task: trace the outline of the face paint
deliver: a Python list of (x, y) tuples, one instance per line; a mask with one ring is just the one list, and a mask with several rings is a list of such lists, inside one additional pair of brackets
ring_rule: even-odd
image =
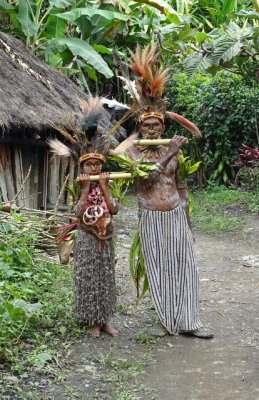
[(85, 173), (91, 175), (99, 175), (102, 169), (102, 163), (100, 160), (94, 159), (90, 159), (86, 161), (85, 161), (83, 165), (83, 173)]
[(148, 139), (155, 139), (159, 138), (164, 131), (164, 124), (158, 118), (154, 117), (151, 117), (146, 119), (142, 122), (141, 123), (139, 127), (140, 133), (141, 133), (143, 138)]

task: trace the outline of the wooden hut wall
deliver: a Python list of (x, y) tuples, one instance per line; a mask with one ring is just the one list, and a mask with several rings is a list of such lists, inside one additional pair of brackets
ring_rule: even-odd
[(71, 199), (68, 192), (66, 188), (61, 194), (66, 178), (69, 175), (67, 183), (71, 185), (73, 182), (77, 171), (75, 163), (73, 160), (63, 159), (59, 157), (53, 157), (49, 152), (48, 154), (47, 191), (47, 209), (51, 209), (55, 207), (55, 206), (59, 198), (59, 209), (64, 210), (68, 209), (71, 205)]
[[(69, 183), (72, 184), (76, 171), (75, 164), (72, 160), (54, 159), (48, 152), (46, 148), (28, 145), (8, 144), (0, 144), (0, 201), (5, 202), (12, 201), (17, 194), (15, 202), (16, 206), (37, 209), (49, 209), (54, 208), (59, 197), (60, 191), (63, 186), (67, 174), (69, 174)], [(59, 200), (59, 205), (61, 209), (67, 209), (71, 202), (67, 190), (64, 191)], [(31, 169), (29, 176), (28, 174), (30, 167)]]
[(43, 204), (44, 184), (43, 186), (44, 166), (44, 148), (29, 145), (7, 144), (0, 144), (0, 185), (1, 189), (0, 193), (1, 201), (6, 202), (15, 200), (15, 204), (20, 207), (33, 208), (42, 208)]
[(64, 184), (68, 175), (67, 185), (72, 185), (77, 174), (77, 166), (73, 159), (65, 159), (53, 156), (49, 151), (46, 155), (46, 163), (45, 192), (46, 196), (45, 207), (47, 209), (53, 209), (56, 205), (58, 200), (58, 209), (62, 211), (63, 210), (69, 210), (72, 205), (72, 199), (66, 187), (64, 189)]
[(13, 179), (12, 169), (11, 165), (12, 165), (10, 154), (9, 146), (8, 146), (4, 144), (0, 144), (0, 201), (3, 202), (7, 202), (14, 198), (15, 194), (14, 184)]

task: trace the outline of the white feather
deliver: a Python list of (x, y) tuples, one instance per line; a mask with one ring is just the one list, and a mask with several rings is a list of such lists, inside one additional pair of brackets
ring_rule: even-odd
[(50, 151), (56, 155), (56, 156), (65, 157), (69, 157), (71, 156), (71, 152), (69, 148), (57, 139), (51, 139), (47, 141), (50, 148)]
[(106, 104), (109, 108), (114, 108), (116, 110), (125, 109), (129, 109), (129, 107), (125, 104), (119, 102), (113, 99), (112, 100), (104, 98), (105, 97), (101, 97), (101, 100), (102, 104)]
[(136, 87), (136, 83), (135, 80), (131, 81), (131, 80), (126, 78), (122, 76), (117, 76), (126, 84), (122, 87), (128, 92), (126, 93), (130, 94), (131, 98), (136, 99), (138, 101), (140, 101), (140, 96), (138, 92)]

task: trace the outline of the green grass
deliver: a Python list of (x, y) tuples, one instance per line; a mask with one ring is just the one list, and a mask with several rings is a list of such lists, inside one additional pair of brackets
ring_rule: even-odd
[(245, 214), (251, 212), (259, 212), (259, 199), (258, 194), (242, 191), (236, 188), (226, 188), (222, 186), (218, 187), (214, 187), (194, 193), (193, 198), (193, 208), (191, 218), (195, 229), (200, 231), (212, 233), (236, 231), (242, 227), (245, 221)]

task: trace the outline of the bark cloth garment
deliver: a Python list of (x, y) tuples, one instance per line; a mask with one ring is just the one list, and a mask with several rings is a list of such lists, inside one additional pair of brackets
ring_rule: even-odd
[[(100, 191), (98, 185), (92, 184), (88, 197), (87, 206), (93, 206), (97, 205), (101, 206), (104, 211), (103, 218), (98, 220), (103, 223), (98, 226), (98, 221), (93, 224), (87, 225), (81, 219), (78, 224), (78, 231), (74, 253), (75, 265), (75, 276), (74, 280), (75, 286), (75, 303), (76, 315), (80, 322), (90, 327), (97, 325), (103, 325), (112, 317), (116, 309), (115, 263), (114, 256), (114, 251), (112, 238), (113, 234), (113, 228), (110, 215), (104, 198)], [(80, 200), (76, 207), (80, 205)]]
[(80, 321), (90, 327), (97, 325), (102, 325), (108, 321), (113, 315), (116, 309), (115, 265), (113, 243), (111, 238), (105, 240), (103, 250), (99, 252), (99, 238), (89, 232), (79, 229), (76, 242), (75, 251), (75, 301), (76, 315)]
[(194, 330), (202, 326), (198, 314), (198, 274), (196, 262), (194, 256), (192, 235), (188, 226), (183, 208), (180, 206), (172, 210), (164, 212), (158, 211), (142, 210), (140, 222), (140, 232), (142, 247), (146, 265), (151, 295), (157, 312), (161, 322), (169, 333), (174, 334), (181, 330), (186, 331)]

